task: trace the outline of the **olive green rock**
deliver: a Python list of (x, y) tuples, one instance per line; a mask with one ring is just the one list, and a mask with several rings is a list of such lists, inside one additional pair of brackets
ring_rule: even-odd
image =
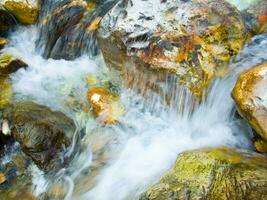
[(10, 74), (15, 72), (19, 69), (23, 67), (24, 69), (28, 65), (21, 60), (12, 56), (11, 54), (3, 53), (4, 54), (0, 54), (0, 109), (2, 109), (6, 106), (11, 103), (12, 97), (12, 86), (10, 81), (8, 77)]
[(17, 19), (20, 23), (25, 24), (35, 24), (38, 18), (39, 7), (38, 6), (38, 0), (1, 0), (0, 3), (3, 7)]
[(0, 109), (2, 109), (6, 106), (11, 103), (12, 97), (12, 87), (10, 81), (5, 77), (1, 77), (0, 75)]
[(260, 154), (223, 147), (219, 148), (209, 149), (204, 149), (186, 152), (179, 155), (174, 167), (169, 170), (161, 179), (158, 183), (149, 188), (146, 192), (141, 195), (140, 200), (188, 200), (192, 199), (221, 200), (229, 199), (233, 200), (252, 199), (250, 200), (260, 199), (267, 199), (267, 158)]
[(10, 54), (6, 53), (2, 53), (4, 54), (0, 54), (0, 75), (3, 76), (7, 76), (12, 73), (16, 72), (18, 69), (27, 67), (27, 64), (18, 58), (15, 57)]

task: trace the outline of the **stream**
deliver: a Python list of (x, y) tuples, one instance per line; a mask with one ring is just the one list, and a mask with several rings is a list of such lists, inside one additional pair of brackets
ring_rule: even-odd
[[(209, 94), (193, 111), (189, 108), (193, 105), (192, 94), (180, 86), (171, 92), (167, 87), (165, 92), (176, 102), (169, 105), (158, 95), (152, 92), (143, 97), (133, 89), (129, 89), (120, 82), (117, 72), (106, 67), (102, 56), (88, 56), (88, 52), (72, 61), (48, 59), (43, 59), (41, 50), (35, 47), (40, 29), (39, 24), (28, 27), (19, 27), (10, 35), (10, 42), (2, 51), (10, 53), (20, 58), (28, 64), (28, 68), (19, 70), (11, 76), (16, 101), (25, 100), (31, 100), (39, 104), (47, 106), (53, 110), (61, 111), (74, 120), (77, 127), (85, 133), (80, 143), (73, 143), (73, 145), (80, 145), (80, 150), (75, 156), (70, 165), (62, 169), (55, 175), (46, 175), (35, 166), (30, 167), (33, 178), (33, 193), (38, 196), (59, 184), (64, 190), (63, 200), (127, 200), (135, 199), (150, 185), (159, 179), (165, 171), (169, 169), (175, 161), (178, 154), (187, 150), (197, 149), (202, 147), (225, 146), (235, 147), (243, 149), (252, 149), (251, 138), (247, 135), (252, 135), (252, 131), (237, 115), (231, 95), (231, 91), (240, 72), (262, 62), (267, 59), (267, 54), (261, 50), (267, 48), (267, 35), (255, 36), (237, 56), (232, 59), (228, 72), (224, 78), (218, 78), (209, 89)], [(125, 112), (118, 125), (104, 125), (86, 112), (86, 97), (88, 85), (85, 79), (89, 76), (98, 77), (99, 81), (111, 81), (119, 85), (119, 93)], [(75, 104), (70, 104), (66, 99), (75, 100)], [(170, 79), (165, 84), (175, 81)], [(85, 106), (84, 110), (79, 108)]]

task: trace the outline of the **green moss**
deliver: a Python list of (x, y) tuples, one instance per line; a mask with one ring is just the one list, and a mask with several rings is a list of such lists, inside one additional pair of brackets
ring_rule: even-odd
[(11, 84), (8, 79), (0, 76), (0, 109), (2, 109), (9, 104), (10, 104), (10, 103), (12, 99), (12, 88)]
[(267, 185), (267, 159), (261, 155), (248, 152), (242, 152), (228, 148), (218, 148), (216, 149), (205, 149), (187, 152), (180, 154), (176, 162), (175, 166), (164, 175), (159, 182), (150, 188), (141, 196), (140, 200), (151, 200), (196, 199), (208, 199), (212, 200), (225, 199), (266, 199), (267, 195), (266, 187)]

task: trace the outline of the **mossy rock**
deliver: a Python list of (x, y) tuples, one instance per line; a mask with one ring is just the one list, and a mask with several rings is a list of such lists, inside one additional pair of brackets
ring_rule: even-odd
[(11, 103), (12, 99), (12, 86), (8, 78), (0, 76), (0, 109), (3, 109), (4, 108)]
[(4, 8), (16, 18), (20, 23), (25, 24), (35, 24), (38, 18), (39, 7), (38, 6), (38, 1), (36, 0), (2, 0), (0, 3), (2, 4)]
[(140, 200), (187, 200), (191, 199), (222, 200), (229, 199), (233, 200), (250, 199), (267, 199), (267, 158), (259, 154), (246, 151), (241, 151), (224, 147), (219, 148), (209, 149), (204, 149), (186, 152), (179, 155), (176, 162), (172, 168), (162, 177), (160, 181), (151, 187), (144, 193), (141, 195)]
[(24, 62), (18, 58), (17, 58), (10, 54), (6, 53), (2, 53), (1, 55), (0, 53), (0, 75), (3, 76), (7, 76), (12, 73), (16, 72), (18, 69), (27, 67), (28, 65)]

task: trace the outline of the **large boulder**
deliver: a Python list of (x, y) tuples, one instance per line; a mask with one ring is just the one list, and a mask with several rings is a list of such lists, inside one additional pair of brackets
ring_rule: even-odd
[(248, 8), (242, 12), (242, 14), (248, 27), (252, 33), (253, 34), (259, 34), (265, 32), (267, 32), (267, 1), (265, 0), (259, 0), (253, 4)]
[(205, 149), (186, 152), (179, 155), (176, 162), (172, 168), (162, 177), (160, 181), (148, 189), (140, 198), (140, 200), (176, 200), (205, 199), (209, 200), (242, 199), (267, 199), (267, 159), (262, 155), (245, 151), (239, 151), (234, 149), (224, 148), (218, 148), (216, 149)]
[(16, 141), (20, 143), (23, 151), (26, 155), (30, 156), (37, 166), (46, 171), (57, 170), (69, 161), (71, 157), (67, 152), (68, 148), (71, 144), (73, 136), (76, 130), (74, 122), (64, 114), (60, 112), (55, 112), (44, 106), (39, 105), (31, 102), (20, 102), (12, 105), (6, 108), (3, 113), (3, 119), (7, 120), (11, 129), (12, 134)]
[[(241, 16), (238, 10), (229, 3), (223, 0), (218, 1), (214, 0), (201, 1), (195, 0), (186, 1), (182, 0), (167, 0), (163, 1), (159, 0), (153, 1), (132, 0), (132, 1), (121, 0), (105, 15), (101, 22), (98, 34), (100, 46), (106, 62), (108, 66), (113, 67), (119, 70), (130, 86), (135, 85), (138, 87), (148, 87), (158, 90), (167, 79), (169, 75), (178, 76), (180, 84), (184, 85), (188, 88), (197, 96), (201, 96), (212, 80), (217, 76), (221, 76), (226, 68), (230, 58), (238, 52), (243, 45), (246, 38), (246, 30)], [(133, 84), (133, 78), (137, 84)], [(140, 72), (140, 77), (136, 72)]]
[(109, 9), (113, 5), (116, 0), (95, 2), (93, 1), (89, 2), (85, 0), (65, 0), (61, 1), (57, 1), (51, 2), (51, 8), (45, 8), (51, 11), (48, 12), (42, 11), (40, 22), (42, 24), (38, 40), (37, 41), (37, 47), (42, 49), (44, 58), (64, 59), (71, 60), (76, 58), (80, 56), (84, 53), (88, 53), (91, 55), (96, 55), (98, 52), (98, 47), (96, 41), (95, 32), (97, 25), (101, 18)]
[[(259, 139), (255, 140), (257, 143), (256, 147), (263, 144), (267, 142), (267, 104), (266, 106), (267, 98), (267, 63), (254, 67), (244, 72), (240, 75), (232, 92), (232, 96), (236, 103), (238, 111), (242, 117), (248, 121), (248, 122), (257, 133), (258, 135), (264, 142), (259, 143)], [(256, 148), (260, 151), (265, 148)]]
[(25, 24), (33, 24), (37, 22), (39, 9), (38, 0), (1, 0), (0, 3), (11, 15), (15, 16), (15, 17), (20, 23)]

